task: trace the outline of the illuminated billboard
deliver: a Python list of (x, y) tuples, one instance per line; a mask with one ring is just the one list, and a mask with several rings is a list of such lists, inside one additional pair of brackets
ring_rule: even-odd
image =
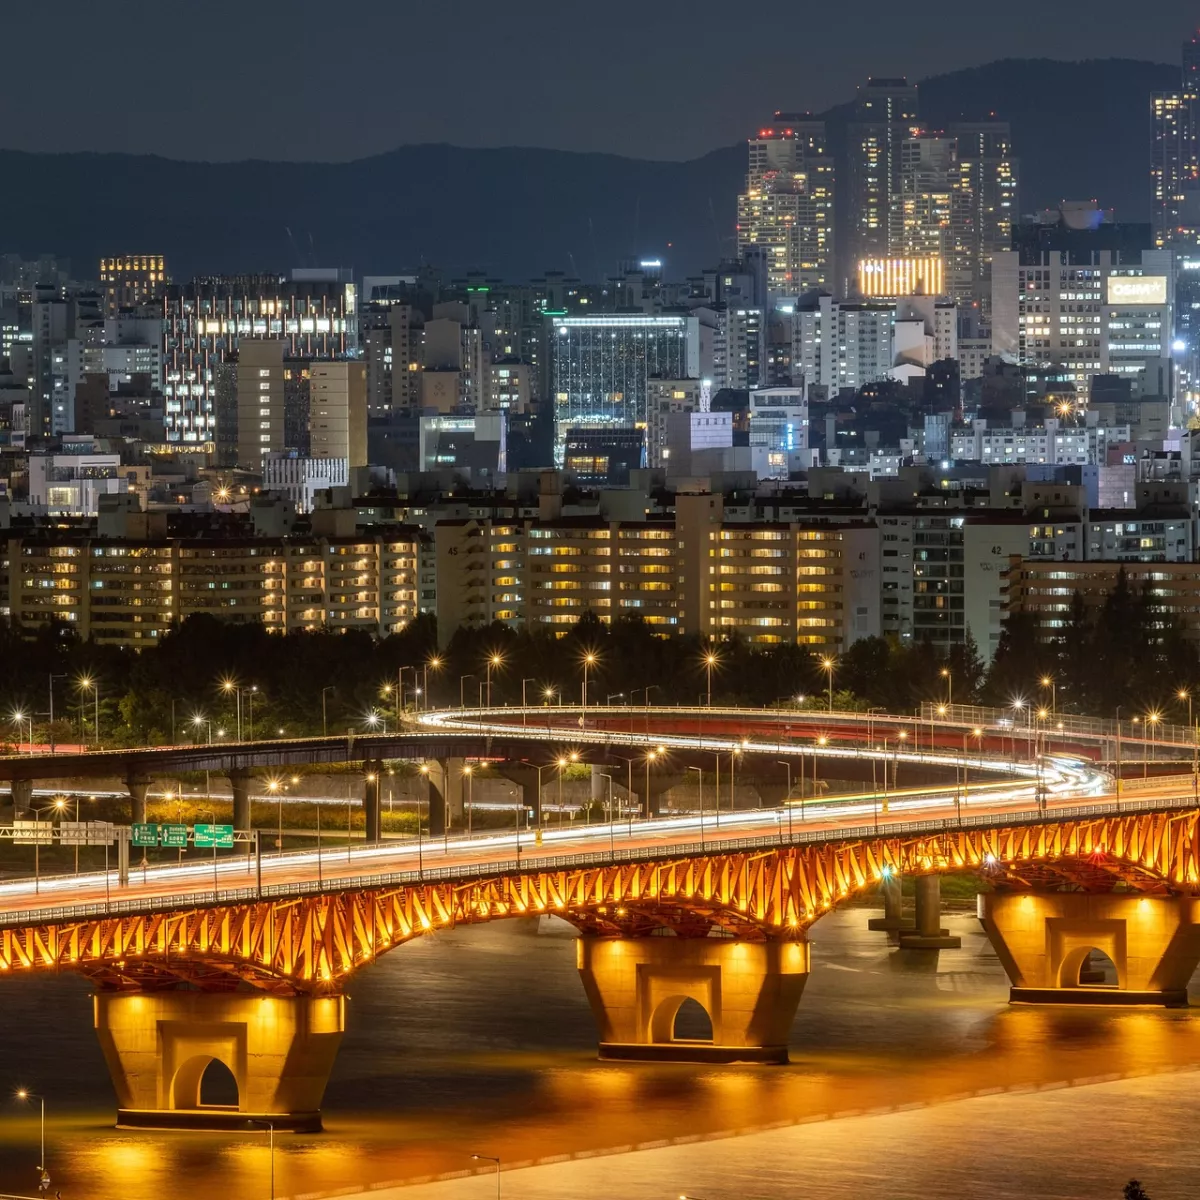
[(1167, 278), (1163, 276), (1143, 276), (1139, 277), (1119, 276), (1110, 276), (1108, 280), (1107, 303), (1111, 305), (1142, 306), (1164, 306), (1167, 302)]
[(939, 257), (908, 257), (893, 259), (863, 259), (858, 263), (858, 279), (859, 291), (865, 298), (892, 298), (916, 295), (942, 296), (944, 289), (944, 264)]

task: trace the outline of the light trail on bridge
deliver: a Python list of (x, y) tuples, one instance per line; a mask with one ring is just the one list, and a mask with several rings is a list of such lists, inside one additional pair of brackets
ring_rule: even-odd
[[(1085, 760), (1056, 754), (1018, 762), (990, 755), (911, 750), (900, 747), (849, 747), (747, 737), (551, 728), (544, 730), (526, 726), (521, 734), (559, 746), (664, 748), (681, 753), (820, 758), (945, 767), (1011, 777), (1009, 783), (931, 789), (920, 794), (876, 792), (854, 798), (804, 799), (777, 807), (725, 812), (681, 813), (655, 818), (622, 818), (594, 824), (544, 824), (538, 832), (528, 828), (341, 847), (274, 852), (262, 855), (262, 885), (327, 883), (428, 867), (442, 870), (508, 862), (524, 853), (543, 860), (610, 848), (670, 850), (672, 844), (721, 843), (786, 828), (830, 834), (874, 820), (879, 829), (913, 819), (1027, 812), (1040, 798), (1046, 807), (1107, 795), (1112, 778)], [(223, 890), (244, 889), (256, 873), (255, 859), (247, 854), (211, 859), (197, 855), (182, 863), (133, 868), (128, 885), (118, 887), (114, 871), (20, 880), (0, 884), (0, 911), (11, 912), (108, 901), (190, 895), (212, 886), (214, 898)], [(423, 713), (421, 725), (488, 734), (511, 734), (520, 709)], [(554, 710), (569, 720), (573, 710)]]

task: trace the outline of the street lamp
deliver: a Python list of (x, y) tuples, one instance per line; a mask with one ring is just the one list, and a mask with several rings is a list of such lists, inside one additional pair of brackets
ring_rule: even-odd
[[(660, 748), (652, 748), (647, 751), (645, 759), (646, 788), (643, 806), (643, 816), (649, 818), (652, 813), (652, 806), (650, 786), (650, 779), (651, 765), (659, 756)], [(717, 807), (719, 812), (719, 797)]]
[(92, 691), (94, 695), (94, 735), (93, 740), (95, 745), (99, 746), (100, 737), (99, 716), (99, 699), (98, 682), (91, 676), (86, 674), (79, 677), (75, 684), (80, 692)]
[[(50, 804), (34, 809), (35, 822), (40, 821), (41, 813), (53, 810), (61, 813), (67, 804), (65, 798), (59, 797)], [(35, 895), (40, 891), (40, 856), (41, 832), (39, 828), (35, 834)], [(54, 839), (51, 831), (51, 845)]]
[(789, 839), (792, 835), (792, 813), (791, 798), (792, 790), (790, 761), (778, 760), (778, 765), (784, 765), (787, 772), (787, 792), (784, 803), (788, 813), (789, 827)]
[(496, 1192), (497, 1200), (500, 1200), (501, 1192), (501, 1159), (498, 1157), (475, 1153), (470, 1156), (473, 1160), (488, 1161), (495, 1164), (496, 1174)]
[(702, 848), (704, 844), (704, 821), (703, 798), (703, 772), (701, 767), (689, 766), (688, 771), (696, 771), (698, 778), (699, 800), (700, 826), (700, 837)]
[(825, 656), (820, 661), (821, 668), (827, 672), (828, 678), (828, 708), (831, 714), (833, 710), (833, 696), (832, 687), (834, 672), (836, 668), (836, 659), (831, 656)]
[(27, 723), (29, 731), (28, 744), (28, 753), (33, 754), (32, 720), (32, 716), (28, 716), (21, 710), (15, 710), (11, 716), (12, 723), (16, 725), (18, 729), (18, 739), (20, 738), (21, 730), (21, 726)]
[(707, 680), (707, 699), (706, 706), (711, 708), (712, 696), (712, 675), (714, 667), (719, 666), (721, 660), (718, 654), (710, 650), (704, 655), (704, 663), (706, 668)]
[(491, 673), (493, 668), (498, 669), (503, 666), (505, 660), (499, 652), (493, 652), (488, 658), (486, 662), (486, 689), (487, 705), (490, 709), (492, 703), (491, 690)]
[(952, 707), (952, 672), (948, 667), (944, 667), (939, 671), (939, 675), (947, 681), (947, 705)]
[(328, 736), (327, 719), (326, 694), (337, 689), (333, 684), (322, 689), (321, 694), (323, 736)]
[(430, 706), (429, 700), (428, 677), (428, 671), (432, 670), (436, 673), (442, 669), (443, 661), (441, 657), (436, 655), (429, 658), (422, 668), (422, 683), (425, 699), (424, 703), (427, 711)]
[[(1051, 693), (1051, 699), (1050, 712), (1052, 716), (1056, 714), (1056, 680), (1054, 676), (1047, 675), (1040, 678), (1040, 686), (1044, 689), (1049, 689)], [(1183, 698), (1183, 692), (1180, 697)]]
[[(1155, 753), (1155, 737), (1157, 726), (1161, 720), (1161, 714), (1155, 710), (1147, 713), (1146, 718), (1146, 722), (1150, 727), (1150, 753), (1149, 757), (1154, 757)], [(1148, 772), (1148, 760), (1144, 760), (1144, 779)]]
[(45, 1101), (44, 1096), (32, 1093), (26, 1089), (19, 1089), (15, 1095), (20, 1101), (38, 1100), (40, 1105), (40, 1145), (38, 1170), (42, 1177), (40, 1182), (48, 1186), (49, 1178), (45, 1168)]
[(586, 720), (588, 697), (588, 675), (589, 669), (597, 664), (598, 657), (595, 651), (589, 650), (584, 652), (581, 659), (583, 670), (582, 695), (582, 706), (581, 727), (586, 729)]

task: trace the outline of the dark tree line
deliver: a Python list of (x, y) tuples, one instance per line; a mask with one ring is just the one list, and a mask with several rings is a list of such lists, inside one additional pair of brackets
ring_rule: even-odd
[[(1090, 610), (1078, 592), (1073, 595), (1059, 637), (1047, 641), (1039, 637), (1039, 629), (1027, 614), (1015, 614), (1007, 621), (982, 695), (986, 701), (1003, 707), (1017, 697), (1033, 700), (1040, 679), (1053, 678), (1059, 711), (1111, 716), (1120, 706), (1126, 716), (1148, 710), (1158, 710), (1176, 720), (1187, 720), (1187, 700), (1179, 700), (1179, 692), (1192, 693), (1200, 682), (1200, 655), (1178, 622), (1164, 613), (1151, 588), (1133, 588), (1123, 570), (1102, 605)], [(1043, 690), (1039, 698), (1049, 701), (1049, 693)]]

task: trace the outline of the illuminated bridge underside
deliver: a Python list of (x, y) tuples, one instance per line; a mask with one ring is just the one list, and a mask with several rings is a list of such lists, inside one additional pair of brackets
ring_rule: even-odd
[(80, 972), (108, 989), (152, 989), (186, 982), (209, 991), (229, 990), (242, 981), (281, 995), (338, 993), (346, 977), (393, 947), (429, 931), (505, 918), (554, 913), (593, 935), (638, 936), (666, 926), (685, 938), (705, 936), (714, 928), (750, 941), (797, 941), (820, 916), (851, 895), (878, 884), (886, 869), (903, 874), (978, 872), (999, 888), (1103, 892), (1125, 889), (1152, 895), (1196, 894), (1200, 872), (1197, 853), (1198, 810), (952, 832), (909, 839), (871, 839), (560, 870), (531, 869), (464, 884), (442, 883), (321, 894), (289, 900), (94, 919), (0, 930), (0, 970), (68, 970)]

